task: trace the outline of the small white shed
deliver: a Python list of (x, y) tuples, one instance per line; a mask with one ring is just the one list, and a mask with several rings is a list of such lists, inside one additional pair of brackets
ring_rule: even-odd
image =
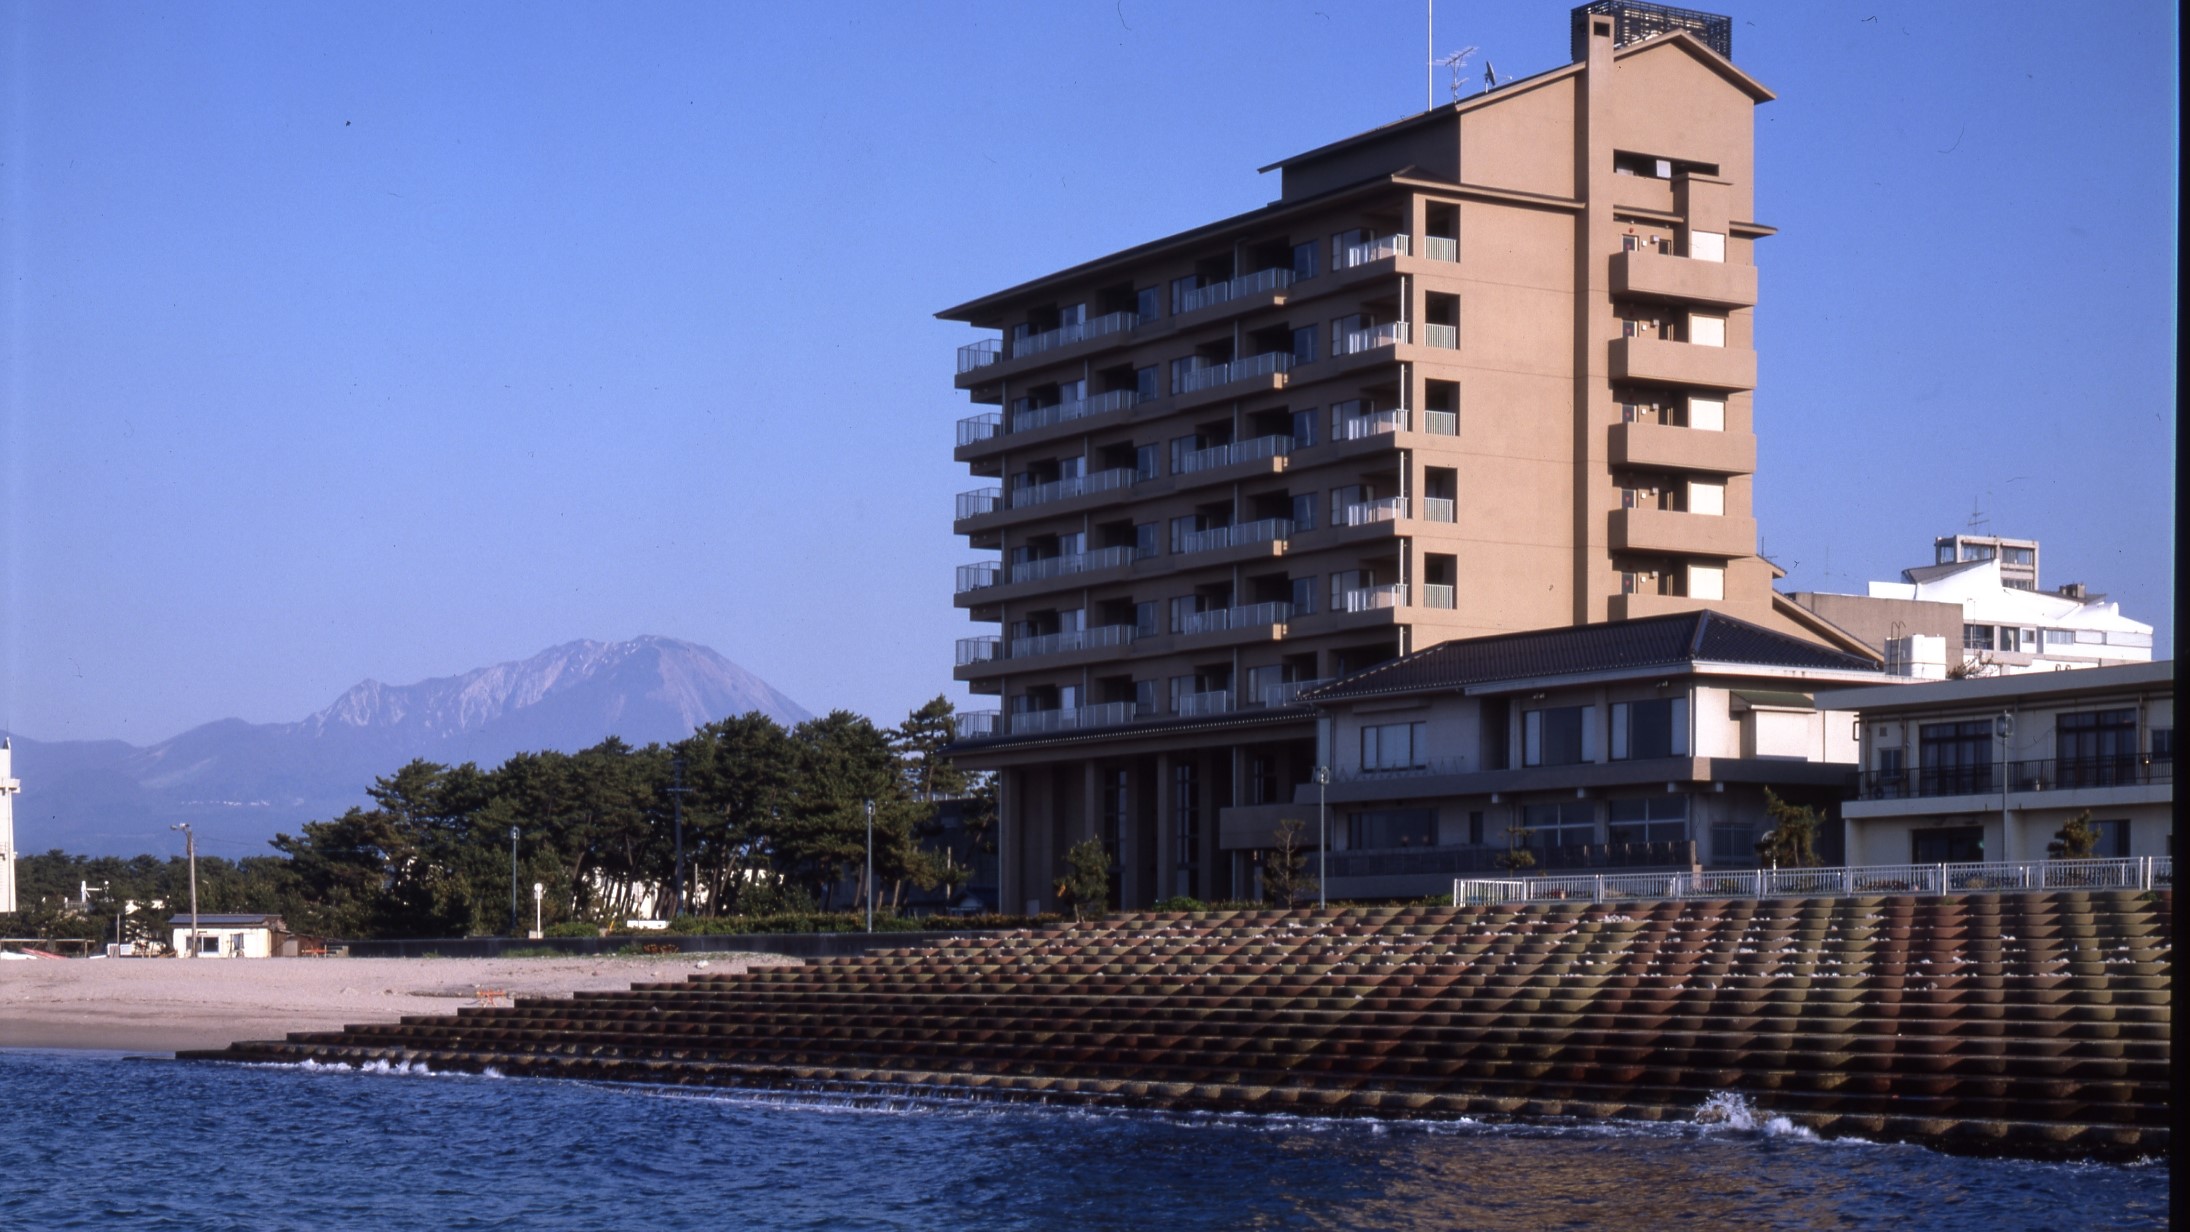
[[(280, 952), (280, 942), (288, 936), (282, 916), (266, 914), (201, 914), (197, 918), (195, 951), (201, 957), (268, 958)], [(170, 919), (174, 953), (185, 956), (192, 952), (192, 918), (187, 914), (179, 914)]]

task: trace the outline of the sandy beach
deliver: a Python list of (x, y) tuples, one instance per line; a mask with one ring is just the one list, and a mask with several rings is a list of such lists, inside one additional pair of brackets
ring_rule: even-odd
[(224, 1046), (239, 1040), (280, 1038), (290, 1031), (336, 1029), (348, 1024), (395, 1020), (406, 1015), (443, 1014), (476, 1002), (479, 989), (499, 989), (513, 996), (554, 996), (584, 990), (627, 988), (634, 983), (682, 980), (691, 974), (737, 972), (750, 966), (798, 961), (769, 955), (705, 956), (463, 959), (79, 959), (0, 962), (0, 1048), (108, 1049), (159, 1053)]

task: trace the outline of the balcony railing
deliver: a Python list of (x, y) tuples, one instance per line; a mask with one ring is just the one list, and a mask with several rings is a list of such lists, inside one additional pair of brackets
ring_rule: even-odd
[(1279, 624), (1291, 619), (1292, 604), (1280, 601), (1186, 613), (1181, 622), (1181, 633), (1193, 635)]
[(1334, 261), (1334, 268), (1340, 270), (1348, 269), (1398, 255), (1408, 255), (1410, 251), (1410, 237), (1402, 234), (1376, 238), (1344, 247), (1339, 250)]
[(1988, 794), (2006, 790), (2017, 794), (2099, 787), (2136, 786), (2172, 782), (2172, 759), (2152, 759), (2136, 754), (2110, 757), (2024, 760), (2005, 763), (2005, 774), (1998, 763), (1863, 772), (1860, 777), (1858, 800), (1886, 800)]
[[(1331, 852), (1327, 856), (1330, 877), (1396, 876), (1416, 874), (1449, 877), (1500, 873), (1505, 867), (1498, 861), (1509, 853), (1498, 846), (1425, 847), (1409, 849)], [(1649, 843), (1600, 843), (1529, 847), (1537, 867), (1549, 869), (1695, 869), (1697, 862), (1696, 844), (1692, 839)]]
[(961, 447), (993, 438), (1001, 432), (1001, 416), (995, 412), (988, 412), (960, 419), (957, 423), (957, 445)]
[(2148, 856), (2119, 859), (2065, 860), (2019, 863), (1954, 863), (1755, 870), (1456, 880), (1453, 887), (1454, 905), (1484, 905), (1553, 900), (1619, 901), (1911, 894), (1943, 895), (1980, 891), (2036, 891), (2066, 889), (2172, 889), (2172, 856)]
[(1181, 554), (1210, 551), (1245, 544), (1286, 540), (1293, 534), (1294, 524), (1288, 519), (1262, 519), (1257, 521), (1182, 533), (1179, 541)]
[(1347, 504), (1344, 508), (1344, 521), (1347, 526), (1359, 526), (1373, 523), (1393, 521), (1408, 515), (1408, 500), (1402, 495)]
[(1341, 418), (1334, 429), (1334, 438), (1350, 441), (1401, 431), (1407, 427), (1408, 413), (1403, 407), (1368, 412)]
[(1409, 326), (1407, 322), (1390, 322), (1344, 333), (1337, 338), (1333, 348), (1336, 355), (1357, 354), (1378, 348), (1399, 345), (1409, 341)]
[(1204, 692), (1181, 694), (1178, 700), (1178, 713), (1183, 716), (1210, 715), (1228, 713), (1233, 710), (1233, 695), (1230, 689)]
[(1017, 659), (1088, 649), (1129, 645), (1134, 639), (1136, 629), (1131, 625), (1115, 625), (1073, 630), (1015, 638), (1010, 641), (1010, 658)]
[(1203, 286), (1182, 290), (1175, 295), (1174, 312), (1181, 315), (1221, 303), (1290, 286), (1295, 277), (1289, 268), (1274, 268)]
[(1350, 613), (1394, 608), (1407, 606), (1407, 584), (1395, 583), (1386, 585), (1364, 587), (1343, 592), (1343, 609)]
[(1014, 433), (1027, 432), (1055, 424), (1126, 408), (1138, 402), (1138, 392), (1134, 390), (1115, 390), (1087, 398), (1013, 411), (1010, 417), (1010, 431)]
[(1291, 704), (1300, 693), (1331, 683), (1330, 677), (1306, 680), (1286, 681), (1264, 686), (1259, 699), (1264, 706), (1277, 707)]
[(1215, 364), (1185, 373), (1180, 380), (1179, 393), (1191, 393), (1235, 382), (1258, 378), (1289, 370), (1293, 363), (1292, 352), (1268, 352), (1220, 364)]
[(957, 566), (955, 592), (961, 594), (998, 585), (1002, 567), (998, 562), (988, 561)]
[(1423, 326), (1423, 342), (1427, 347), (1445, 349), (1458, 349), (1459, 345), (1457, 326), (1430, 323)]
[(1010, 502), (1012, 508), (1022, 508), (1130, 486), (1136, 480), (1133, 468), (1114, 468), (1107, 470), (1066, 477), (1038, 484), (1028, 485), (1013, 489)]
[(1457, 239), (1444, 237), (1431, 236), (1425, 238), (1424, 255), (1427, 259), (1449, 262), (1459, 261)]
[(994, 710), (959, 711), (953, 717), (956, 738), (963, 740), (991, 738), (1001, 733), (1000, 713)]
[(1012, 351), (1014, 357), (1030, 356), (1078, 342), (1130, 330), (1139, 324), (1138, 313), (1130, 311), (1120, 311), (1020, 338), (1014, 344)]
[(999, 362), (1003, 357), (1003, 344), (1001, 339), (987, 339), (957, 348), (957, 372), (961, 375)]
[(1271, 435), (1187, 452), (1180, 455), (1178, 469), (1181, 474), (1193, 473), (1239, 463), (1264, 459), (1288, 454), (1292, 447), (1292, 437), (1288, 435)]
[(1071, 708), (1024, 711), (1010, 715), (1010, 730), (1012, 734), (1036, 734), (1048, 732), (1119, 725), (1130, 722), (1133, 716), (1134, 703), (1129, 702), (1116, 702)]
[(956, 664), (960, 666), (995, 660), (999, 657), (1000, 638), (992, 635), (956, 639)]
[(1448, 498), (1424, 497), (1422, 501), (1422, 519), (1428, 521), (1451, 523), (1456, 522), (1456, 500)]
[(1010, 579), (1014, 584), (1121, 566), (1133, 560), (1133, 548), (1119, 546), (1016, 562), (1011, 566)]
[(1001, 488), (991, 486), (960, 493), (955, 497), (955, 520), (962, 520), (991, 513), (1002, 507)]
[(1456, 411), (1440, 410), (1424, 410), (1423, 415), (1423, 430), (1429, 434), (1444, 435), (1457, 435), (1458, 427), (1458, 415)]
[(1451, 610), (1456, 608), (1456, 587), (1448, 584), (1426, 584), (1421, 585), (1421, 606), (1425, 608)]

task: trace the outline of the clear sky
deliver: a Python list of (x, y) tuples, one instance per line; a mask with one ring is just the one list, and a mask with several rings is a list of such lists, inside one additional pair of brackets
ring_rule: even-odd
[[(978, 556), (949, 534), (951, 494), (976, 484), (951, 460), (953, 347), (976, 336), (934, 311), (1084, 259), (1265, 204), (1278, 186), (1253, 168), (1421, 109), (1427, 65), (1423, 2), (1062, 0), (1037, 4), (107, 4), (0, 1), (0, 366), (0, 725), (38, 738), (155, 741), (214, 718), (298, 719), (364, 677), (405, 684), (587, 638), (657, 633), (712, 645), (817, 711), (844, 706), (890, 720), (951, 685), (952, 639), (976, 631), (951, 606), (952, 566)], [(1757, 514), (1766, 551), (1793, 572), (1785, 587), (1852, 590), (1928, 559), (1930, 539), (1971, 522), (2044, 541), (2046, 583), (2082, 580), (2172, 637), (2178, 62), (2175, 6), (2155, 2), (1742, 4), (1734, 12), (1736, 62), (1780, 95), (1758, 111), (1760, 258)], [(1474, 45), (1508, 77), (1565, 63), (1568, 4), (1441, 2), (1437, 51)]]

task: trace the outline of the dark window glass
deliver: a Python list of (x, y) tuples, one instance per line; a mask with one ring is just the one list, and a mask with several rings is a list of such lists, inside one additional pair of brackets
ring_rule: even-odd
[(1292, 250), (1291, 261), (1292, 273), (1296, 279), (1305, 279), (1314, 277), (1317, 273), (1318, 244), (1314, 240), (1294, 245)]
[(1994, 723), (1988, 719), (1924, 725), (1919, 731), (1921, 790), (1924, 795), (1964, 794), (1989, 792), (1993, 786), (1994, 742)]
[(2056, 721), (2057, 780), (2064, 786), (2094, 786), (2135, 782), (2138, 758), (2136, 710), (2129, 708), (2102, 711), (2061, 714)]
[(1144, 322), (1156, 319), (1161, 315), (1161, 296), (1159, 288), (1147, 287), (1138, 290), (1136, 312), (1140, 320)]
[(1433, 808), (1380, 810), (1350, 814), (1347, 819), (1349, 850), (1386, 850), (1435, 846), (1436, 822)]

